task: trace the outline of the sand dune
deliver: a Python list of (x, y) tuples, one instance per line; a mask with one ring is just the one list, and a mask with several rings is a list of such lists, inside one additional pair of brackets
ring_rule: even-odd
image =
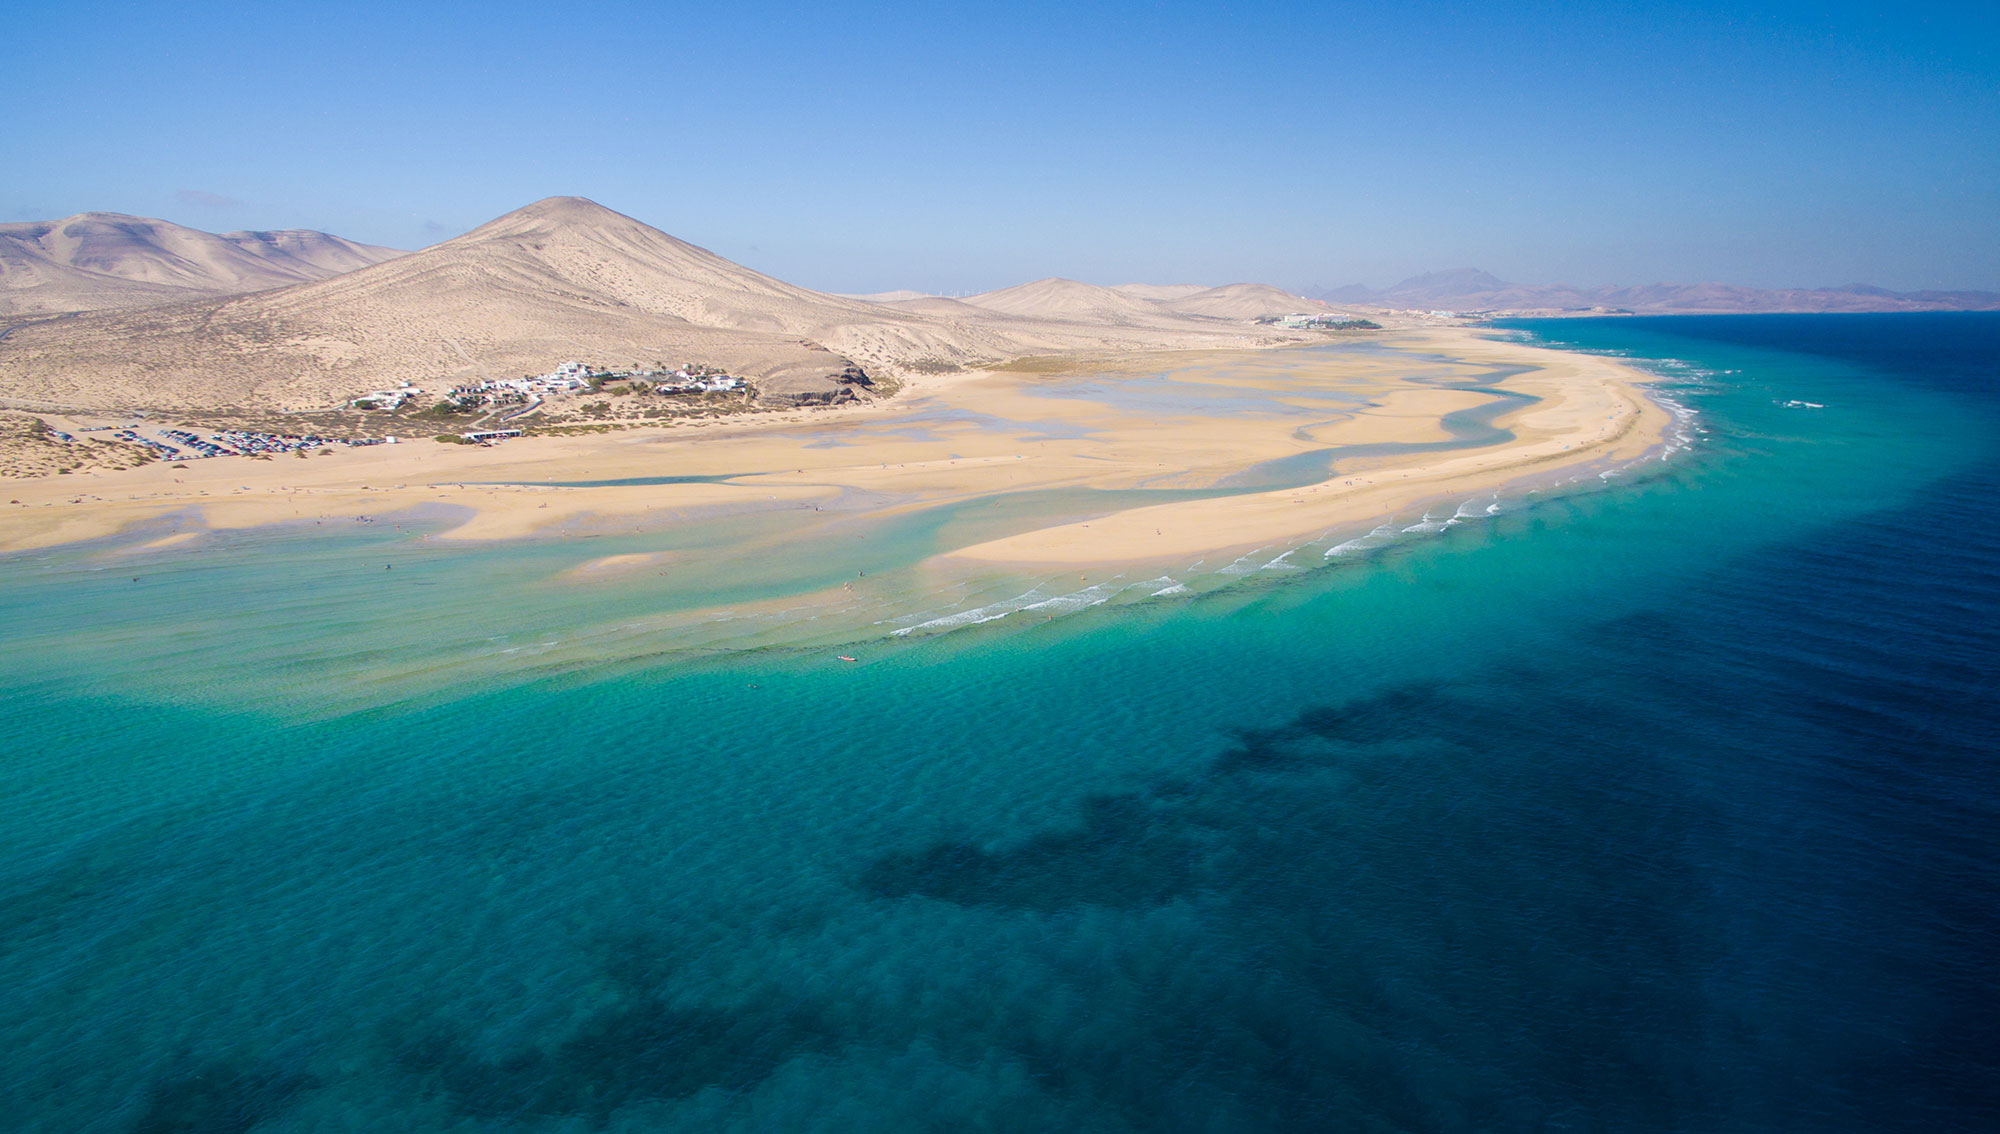
[(875, 303), (891, 303), (914, 300), (937, 298), (927, 293), (909, 289), (899, 289), (885, 292), (858, 294), (843, 294), (839, 297)]
[(0, 225), (0, 314), (37, 314), (143, 306), (201, 296), (236, 294), (324, 279), (403, 255), (397, 250), (366, 245), (317, 231), (295, 230), (214, 234), (155, 219), (100, 212), (79, 214), (61, 220)]
[(1327, 304), (1263, 284), (1241, 283), (1212, 287), (1194, 284), (1161, 285), (1125, 284), (1107, 288), (1059, 278), (1050, 278), (957, 300), (906, 290), (851, 297), (908, 311), (965, 316), (969, 307), (1041, 320), (1149, 325), (1161, 312), (1247, 322), (1265, 316), (1324, 310)]
[(1132, 283), (1116, 285), (1111, 289), (1135, 297), (1158, 301), (1169, 301), (1188, 297), (1209, 290), (1207, 285), (1193, 284), (1156, 285)]
[(896, 310), (960, 319), (983, 320), (990, 319), (992, 313), (959, 299), (935, 296), (916, 295), (910, 298), (879, 302)]
[(964, 298), (963, 303), (989, 310), (1026, 318), (1068, 322), (1100, 323), (1115, 326), (1156, 324), (1164, 313), (1160, 304), (1118, 290), (1066, 279), (1052, 277)]
[(1248, 320), (1262, 317), (1323, 310), (1326, 304), (1298, 296), (1269, 285), (1249, 283), (1239, 283), (1217, 287), (1165, 301), (1164, 306), (1179, 313), (1229, 319)]
[(535, 203), (439, 245), (328, 279), (240, 296), (187, 301), (130, 311), (97, 313), (18, 328), (0, 341), (0, 395), (26, 403), (81, 408), (323, 408), (406, 379), (426, 388), (545, 370), (566, 359), (613, 364), (698, 361), (751, 377), (772, 398), (814, 401), (845, 392), (836, 377), (852, 364), (887, 373), (982, 364), (1035, 353), (1249, 346), (1288, 340), (1276, 332), (1169, 311), (1152, 302), (1072, 281), (1043, 281), (960, 302), (930, 298), (880, 304), (816, 292), (776, 280), (582, 198), (558, 197)]
[(136, 447), (87, 437), (66, 441), (56, 435), (44, 421), (31, 414), (0, 410), (0, 478), (38, 478), (72, 473), (132, 468), (146, 463), (146, 453)]

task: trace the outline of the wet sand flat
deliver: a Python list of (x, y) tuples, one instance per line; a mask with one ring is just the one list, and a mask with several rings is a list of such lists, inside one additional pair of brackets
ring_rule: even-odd
[[(1272, 350), (1178, 352), (1068, 360), (1021, 371), (983, 371), (926, 378), (885, 403), (696, 425), (517, 440), (489, 448), (440, 444), (427, 438), (309, 457), (225, 458), (9, 482), (0, 514), (0, 549), (17, 550), (109, 536), (143, 523), (173, 533), (407, 517), (441, 540), (499, 540), (671, 527), (720, 514), (798, 512), (802, 539), (826, 519), (886, 516), (1009, 494), (1048, 493), (1047, 514), (1017, 508), (1010, 535), (938, 550), (963, 561), (1060, 565), (1146, 561), (1271, 543), (1389, 514), (1428, 498), (1498, 487), (1526, 476), (1637, 456), (1657, 441), (1668, 418), (1639, 388), (1644, 376), (1618, 362), (1493, 340), (1463, 328), (1395, 331), (1358, 343)], [(1175, 500), (1077, 521), (1060, 504), (1062, 490), (1195, 492), (1243, 482), (1246, 470), (1311, 469), (1318, 461), (1325, 474), (1284, 472), (1270, 489)], [(1455, 422), (1485, 408), (1493, 419), (1478, 438)]]

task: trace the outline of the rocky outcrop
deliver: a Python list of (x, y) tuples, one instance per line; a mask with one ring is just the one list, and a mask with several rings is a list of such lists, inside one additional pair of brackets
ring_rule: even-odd
[(819, 367), (808, 370), (782, 371), (755, 382), (757, 401), (767, 404), (806, 406), (829, 406), (860, 401), (875, 383), (860, 366), (836, 355), (830, 355), (829, 362), (840, 367), (836, 369)]
[(828, 406), (856, 402), (861, 400), (850, 386), (837, 389), (822, 391), (800, 391), (785, 396), (785, 401), (792, 405), (801, 406)]

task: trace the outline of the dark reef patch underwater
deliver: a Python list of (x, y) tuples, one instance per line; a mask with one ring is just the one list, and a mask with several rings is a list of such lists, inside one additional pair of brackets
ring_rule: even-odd
[[(243, 658), (415, 609), (290, 606), (277, 626), (240, 619), (312, 569), (260, 570), (257, 546), (231, 550), (226, 585), (141, 600), (61, 556), (0, 559), (0, 958), (0, 1115), (16, 1131), (1092, 1130), (1096, 1131), (1985, 1130), (2000, 1127), (2000, 1005), (1993, 962), (2000, 897), (2000, 315), (1731, 317), (1537, 322), (1510, 331), (1647, 361), (1699, 431), (1693, 447), (1605, 482), (1513, 501), (1498, 515), (1312, 571), (1280, 572), (1207, 594), (860, 646), (863, 666), (780, 649), (524, 671), (442, 691), (382, 682), (373, 709), (313, 711), (319, 671), (268, 672)], [(244, 656), (197, 648), (228, 624)], [(96, 640), (129, 612), (156, 630)]]

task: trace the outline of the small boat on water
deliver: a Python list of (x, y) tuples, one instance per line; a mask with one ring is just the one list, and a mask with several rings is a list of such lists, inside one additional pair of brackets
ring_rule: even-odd
[(855, 662), (858, 660), (855, 657), (846, 655), (839, 655), (838, 660), (845, 662)]

